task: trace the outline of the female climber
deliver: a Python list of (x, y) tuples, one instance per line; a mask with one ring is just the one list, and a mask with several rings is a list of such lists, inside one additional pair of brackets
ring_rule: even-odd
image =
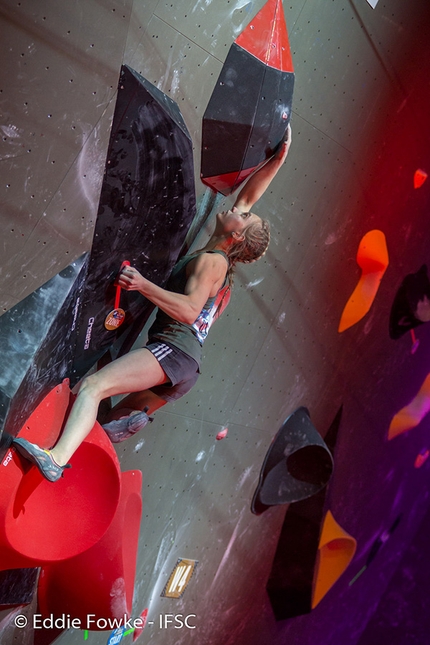
[(203, 248), (180, 259), (175, 266), (165, 288), (161, 288), (148, 280), (133, 267), (124, 267), (118, 282), (122, 289), (138, 291), (158, 307), (158, 315), (148, 333), (148, 343), (145, 347), (134, 350), (110, 363), (97, 372), (84, 378), (62, 434), (54, 447), (48, 451), (20, 437), (14, 439), (13, 444), (21, 455), (36, 465), (44, 477), (52, 482), (57, 481), (70, 465), (68, 461), (92, 429), (96, 420), (99, 405), (102, 399), (130, 392), (110, 413), (110, 421), (102, 425), (113, 442), (118, 442), (132, 435), (146, 425), (150, 414), (167, 402), (177, 399), (189, 391), (198, 378), (202, 344), (212, 322), (222, 311), (236, 264), (254, 262), (265, 254), (270, 241), (269, 223), (250, 211), (255, 202), (261, 197), (284, 162), (291, 144), (291, 129), (288, 127), (288, 136), (276, 154), (252, 176), (241, 190), (232, 209), (216, 214), (214, 233)]

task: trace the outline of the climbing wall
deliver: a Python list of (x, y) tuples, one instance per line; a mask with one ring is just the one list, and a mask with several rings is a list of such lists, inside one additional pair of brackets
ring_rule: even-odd
[(8, 0), (2, 4), (0, 15), (2, 72), (0, 84), (2, 102), (1, 153), (3, 179), (0, 190), (2, 229), (1, 310), (5, 311), (56, 274), (89, 248), (96, 216), (119, 74), (129, 25), (132, 2), (118, 0), (101, 5), (97, 2), (71, 3), (60, 9), (50, 0), (35, 3), (25, 0), (18, 2)]
[[(430, 262), (428, 224), (430, 182), (414, 188), (415, 170), (430, 171), (430, 93), (426, 71), (430, 63), (430, 13), (426, 1), (379, 0), (374, 9), (366, 0), (285, 0), (284, 7), (295, 71), (292, 117), (293, 142), (287, 162), (254, 210), (272, 222), (272, 243), (263, 261), (238, 269), (232, 301), (207, 340), (201, 376), (192, 393), (156, 413), (155, 421), (138, 436), (116, 447), (122, 470), (142, 470), (142, 511), (133, 616), (146, 615), (146, 627), (122, 635), (124, 642), (175, 644), (218, 644), (364, 645), (381, 624), (407, 634), (400, 616), (414, 613), (404, 594), (405, 557), (410, 544), (419, 545), (419, 526), (428, 513), (430, 469), (426, 388), (430, 349), (430, 326), (425, 323), (394, 341), (389, 334), (390, 310), (403, 279)], [(128, 65), (177, 102), (193, 142), (197, 205), (202, 211), (211, 193), (200, 181), (201, 121), (231, 44), (263, 5), (265, 1), (149, 0), (56, 3), (6, 0), (1, 6), (2, 181), (0, 185), (3, 244), (0, 279), (1, 307), (5, 312), (90, 249), (121, 64)], [(286, 505), (276, 506), (257, 516), (251, 512), (251, 502), (267, 450), (285, 419), (300, 406), (307, 406), (314, 426), (325, 437), (342, 405), (333, 468), (323, 507), (358, 544), (354, 558), (336, 583), (309, 614), (277, 622), (266, 587), (285, 527)], [(342, 313), (354, 290), (367, 279), (356, 257), (360, 242), (372, 230), (384, 233), (388, 257), (374, 274), (367, 312), (346, 330), (338, 331)], [(38, 607), (33, 604), (1, 610), (1, 640), (8, 645), (23, 639), (23, 632), (13, 624), (17, 614), (34, 615)], [(59, 635), (57, 643), (105, 645), (113, 633), (71, 628)], [(391, 423), (406, 408), (412, 419), (392, 440), (387, 437)], [(400, 591), (392, 617), (386, 608), (397, 579)], [(210, 217), (194, 246), (203, 246), (210, 231)], [(219, 210), (234, 203), (232, 197), (216, 200)], [(419, 596), (418, 577), (407, 590)], [(384, 614), (378, 619), (378, 604), (382, 597)], [(25, 631), (26, 644), (34, 635)]]

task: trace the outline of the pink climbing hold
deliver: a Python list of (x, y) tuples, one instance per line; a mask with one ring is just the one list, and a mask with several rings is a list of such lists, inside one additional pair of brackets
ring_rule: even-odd
[(228, 428), (226, 427), (219, 432), (218, 433), (216, 437), (217, 440), (221, 440), (225, 438), (227, 436), (228, 432)]
[[(147, 608), (141, 613), (140, 618), (141, 625), (136, 626), (133, 635), (133, 642), (135, 642), (139, 637), (146, 625), (148, 613), (148, 608)], [(135, 621), (136, 624), (139, 621)]]
[(421, 467), (427, 460), (430, 455), (430, 450), (426, 449), (420, 452), (417, 456), (414, 463), (414, 467), (417, 469)]

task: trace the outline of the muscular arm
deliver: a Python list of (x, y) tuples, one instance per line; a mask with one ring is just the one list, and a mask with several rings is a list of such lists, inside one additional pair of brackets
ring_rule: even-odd
[(263, 194), (266, 190), (286, 159), (292, 140), (291, 126), (288, 126), (287, 133), (287, 139), (283, 143), (275, 155), (263, 165), (260, 169), (255, 172), (245, 184), (239, 193), (234, 206), (243, 212), (248, 212)]
[(118, 284), (126, 290), (137, 290), (149, 300), (168, 315), (179, 322), (190, 324), (195, 322), (208, 298), (217, 291), (216, 285), (224, 280), (227, 268), (226, 260), (219, 254), (210, 254), (204, 253), (192, 261), (192, 269), (187, 281), (184, 294), (180, 294), (166, 290), (156, 285), (145, 278), (133, 267), (125, 267), (118, 280)]

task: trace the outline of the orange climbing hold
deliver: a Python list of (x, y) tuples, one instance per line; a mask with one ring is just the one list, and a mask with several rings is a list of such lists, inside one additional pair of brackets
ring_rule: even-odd
[(414, 178), (414, 188), (416, 189), (421, 187), (426, 180), (428, 176), (426, 172), (424, 170), (418, 169), (415, 171)]
[(390, 440), (399, 435), (417, 426), (427, 414), (430, 410), (430, 372), (425, 379), (420, 389), (412, 401), (398, 412), (392, 419), (388, 432), (388, 439)]
[(343, 311), (339, 325), (338, 331), (342, 332), (361, 320), (368, 312), (376, 296), (380, 283), (389, 263), (388, 253), (385, 236), (383, 232), (379, 230), (372, 230), (367, 233), (360, 242), (357, 254), (357, 263), (363, 272), (354, 291), (348, 301)]
[(318, 604), (348, 567), (354, 556), (357, 544), (356, 540), (343, 529), (336, 521), (330, 511), (327, 511), (323, 524), (319, 544), (313, 584), (312, 609)]

